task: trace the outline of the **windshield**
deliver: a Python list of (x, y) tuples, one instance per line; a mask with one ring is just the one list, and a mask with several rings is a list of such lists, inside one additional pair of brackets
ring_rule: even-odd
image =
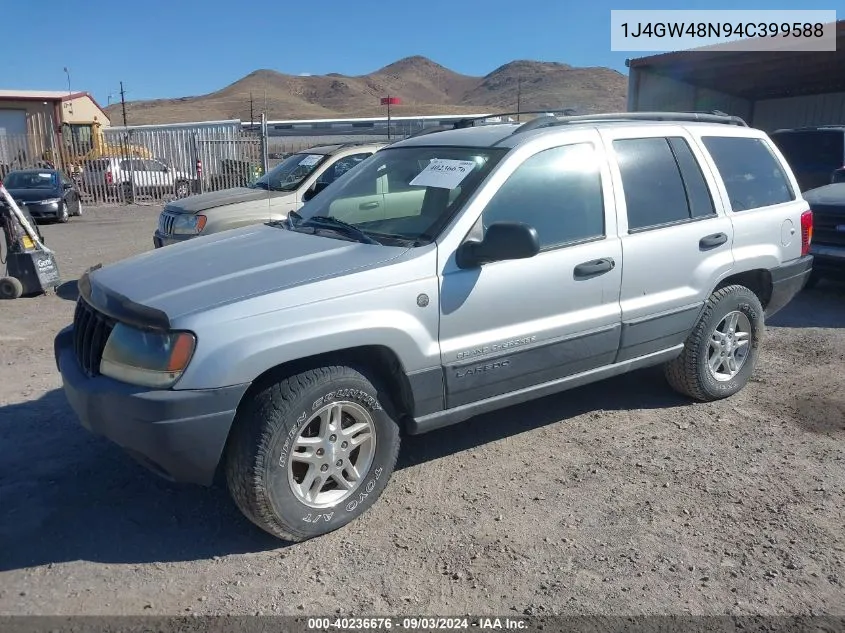
[(273, 169), (256, 181), (251, 187), (265, 189), (273, 191), (293, 191), (328, 157), (324, 154), (302, 153), (292, 154)]
[(56, 174), (51, 172), (12, 172), (2, 180), (7, 189), (47, 189), (51, 190), (56, 188), (58, 180)]
[(336, 182), (300, 209), (301, 225), (306, 226), (321, 218), (329, 218), (351, 225), (375, 239), (392, 238), (413, 242), (427, 243), (434, 239), (508, 150), (497, 148), (427, 147), (397, 147), (382, 149), (339, 178)]

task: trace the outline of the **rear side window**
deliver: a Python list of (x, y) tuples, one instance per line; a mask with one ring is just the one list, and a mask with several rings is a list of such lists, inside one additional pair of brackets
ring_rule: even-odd
[(790, 185), (787, 174), (778, 160), (763, 140), (757, 138), (708, 136), (701, 139), (714, 161), (727, 190), (733, 211), (742, 211), (774, 205), (795, 200), (796, 196)]
[(627, 209), (629, 231), (637, 231), (669, 224), (715, 215), (715, 210), (709, 190), (700, 168), (686, 140), (679, 137), (665, 137), (616, 140), (613, 144), (622, 179), (622, 183)]

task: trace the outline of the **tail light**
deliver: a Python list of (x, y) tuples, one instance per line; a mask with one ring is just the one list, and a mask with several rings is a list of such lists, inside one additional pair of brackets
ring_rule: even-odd
[(109, 185), (113, 184), (113, 178), (112, 173), (111, 171), (107, 171), (105, 175), (105, 180), (107, 185)]
[(800, 219), (801, 227), (801, 255), (804, 256), (808, 255), (810, 251), (810, 245), (812, 240), (813, 226), (813, 214), (811, 210), (803, 212)]

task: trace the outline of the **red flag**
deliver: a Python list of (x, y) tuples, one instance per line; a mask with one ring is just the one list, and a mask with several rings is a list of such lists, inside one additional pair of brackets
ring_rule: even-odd
[(401, 99), (397, 97), (385, 97), (381, 99), (381, 105), (401, 105)]

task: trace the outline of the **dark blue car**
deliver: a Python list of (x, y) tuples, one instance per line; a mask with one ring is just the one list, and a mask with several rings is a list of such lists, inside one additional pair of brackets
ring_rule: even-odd
[(82, 206), (79, 192), (72, 182), (56, 169), (28, 169), (9, 172), (3, 179), (4, 185), (19, 206), (25, 206), (35, 221), (51, 220), (61, 222), (67, 222), (70, 216), (82, 216)]

